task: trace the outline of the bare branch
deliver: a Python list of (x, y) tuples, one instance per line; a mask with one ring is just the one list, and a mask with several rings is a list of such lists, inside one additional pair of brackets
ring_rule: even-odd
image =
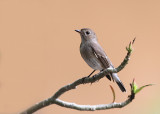
[(73, 103), (63, 101), (59, 99), (56, 99), (55, 102), (55, 104), (59, 105), (63, 107), (74, 109), (82, 111), (91, 111), (100, 110), (104, 110), (114, 108), (121, 108), (125, 106), (131, 102), (131, 101), (132, 100), (128, 99), (125, 101), (121, 103), (117, 103), (115, 102), (110, 104), (106, 104), (92, 105), (80, 105)]

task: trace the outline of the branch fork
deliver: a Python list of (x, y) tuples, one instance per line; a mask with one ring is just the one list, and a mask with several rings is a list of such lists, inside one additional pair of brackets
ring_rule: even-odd
[(79, 79), (72, 83), (65, 86), (61, 88), (51, 97), (36, 104), (32, 106), (26, 110), (20, 113), (21, 114), (31, 114), (43, 108), (52, 104), (56, 104), (63, 107), (79, 110), (83, 111), (87, 111), (104, 110), (114, 108), (121, 108), (127, 105), (135, 98), (135, 94), (137, 93), (145, 87), (148, 86), (152, 85), (153, 84), (146, 85), (141, 87), (137, 89), (137, 85), (133, 81), (131, 85), (131, 95), (128, 96), (128, 99), (123, 102), (119, 103), (116, 103), (115, 100), (115, 94), (114, 89), (110, 85), (114, 97), (113, 100), (114, 101), (110, 104), (106, 104), (92, 105), (81, 105), (73, 103), (68, 102), (58, 99), (61, 95), (70, 90), (75, 89), (78, 85), (86, 83), (93, 83), (99, 80), (109, 73), (116, 73), (120, 71), (127, 65), (130, 58), (130, 56), (132, 52), (133, 51), (132, 46), (135, 40), (135, 38), (133, 41), (129, 43), (129, 47), (126, 47), (127, 53), (127, 54), (122, 63), (116, 68), (108, 68), (96, 74), (92, 77), (84, 78)]

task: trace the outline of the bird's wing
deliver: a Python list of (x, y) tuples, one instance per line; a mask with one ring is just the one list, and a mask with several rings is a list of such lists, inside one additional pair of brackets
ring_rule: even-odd
[[(96, 57), (101, 63), (102, 64), (104, 69), (107, 68), (111, 67), (114, 68), (111, 62), (104, 51), (100, 45), (96, 43), (97, 44), (93, 44), (91, 45), (92, 51), (93, 53)], [(109, 74), (105, 76), (111, 81), (111, 78), (114, 82), (113, 76), (112, 78), (112, 74)]]
[(92, 43), (91, 46), (93, 54), (94, 54), (99, 61), (100, 61), (104, 68), (113, 67), (114, 68), (111, 62), (102, 48), (98, 43)]
[[(111, 67), (114, 68), (114, 67), (109, 59), (102, 48), (98, 43), (92, 43), (91, 45), (92, 51), (94, 54), (104, 67), (105, 68)], [(122, 92), (125, 92), (126, 90), (123, 84), (120, 80), (117, 74), (118, 73), (111, 73), (106, 76), (111, 82), (111, 79), (117, 83)]]

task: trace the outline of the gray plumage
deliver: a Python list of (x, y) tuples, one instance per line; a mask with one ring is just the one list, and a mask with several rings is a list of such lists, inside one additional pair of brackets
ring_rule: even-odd
[[(96, 35), (91, 29), (87, 28), (84, 28), (80, 30), (75, 30), (75, 31), (80, 33), (81, 37), (81, 41), (80, 50), (81, 55), (84, 60), (91, 68), (95, 70), (99, 70), (101, 71), (105, 69), (110, 67), (113, 68), (114, 68), (114, 67), (111, 62), (107, 56), (105, 52), (98, 42), (97, 39)], [(123, 83), (120, 80), (117, 74), (118, 73), (112, 73), (106, 76), (110, 81), (111, 79), (117, 83), (122, 92), (124, 92), (127, 90), (124, 87)]]

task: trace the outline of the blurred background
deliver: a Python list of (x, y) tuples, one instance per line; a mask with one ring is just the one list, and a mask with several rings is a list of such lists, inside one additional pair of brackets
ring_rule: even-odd
[(98, 104), (107, 104), (112, 102), (112, 93), (109, 84), (114, 87), (116, 94), (116, 102), (121, 102), (125, 100), (130, 93), (130, 84), (134, 77), (138, 86), (152, 83), (157, 85), (146, 88), (136, 95), (135, 100), (130, 104), (124, 108), (90, 112), (84, 111), (79, 111), (65, 108), (55, 105), (51, 105), (36, 112), (35, 114), (51, 114), (55, 113), (60, 114), (64, 113), (75, 114), (107, 114), (105, 113), (112, 114), (160, 114), (159, 104), (160, 106), (160, 72), (159, 68), (160, 62), (160, 12), (160, 0), (136, 0), (132, 1), (124, 0), (81, 0), (77, 1), (73, 0), (0, 0), (0, 114), (15, 114), (24, 110), (34, 104), (52, 96), (59, 88), (89, 74), (92, 70), (83, 60), (80, 55), (79, 48), (81, 40), (80, 35), (75, 32), (74, 29), (91, 28), (96, 32), (100, 43), (115, 66), (119, 65), (125, 57), (126, 53), (125, 47), (136, 37), (136, 41), (134, 45), (134, 51), (128, 64), (125, 69), (118, 73), (127, 90), (127, 93), (122, 93), (116, 84), (104, 78), (97, 82), (98, 83), (81, 85), (76, 89), (63, 94), (59, 99), (80, 104), (89, 104), (93, 105)]

